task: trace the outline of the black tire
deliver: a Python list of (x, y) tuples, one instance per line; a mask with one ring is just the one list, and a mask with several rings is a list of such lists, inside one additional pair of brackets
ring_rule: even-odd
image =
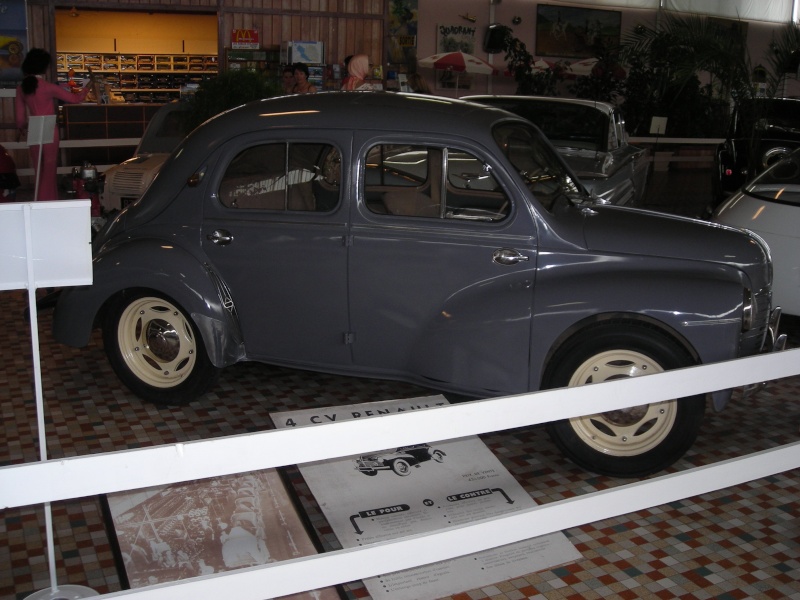
[(143, 399), (162, 405), (177, 405), (187, 403), (205, 392), (217, 379), (219, 372), (211, 363), (198, 330), (185, 310), (173, 301), (151, 293), (143, 293), (119, 296), (108, 309), (103, 326), (103, 339), (106, 353), (113, 369), (122, 382), (134, 393)]
[(435, 462), (439, 462), (440, 463), (444, 461), (445, 453), (440, 450), (434, 450), (432, 454), (432, 458)]
[[(665, 469), (679, 459), (694, 443), (702, 423), (705, 409), (705, 395), (699, 395), (651, 404), (645, 404), (622, 410), (549, 423), (547, 429), (553, 441), (566, 456), (583, 468), (596, 473), (618, 477), (642, 477)], [(696, 364), (683, 347), (656, 329), (619, 323), (608, 323), (593, 327), (567, 342), (551, 360), (544, 387), (555, 388), (593, 383), (626, 377), (637, 376), (689, 366)]]
[(394, 473), (402, 477), (410, 475), (411, 469), (410, 464), (406, 460), (402, 459), (395, 459), (392, 463), (392, 469)]
[(361, 473), (368, 476), (375, 476), (377, 475), (377, 471), (376, 470), (368, 471), (363, 471), (362, 469)]

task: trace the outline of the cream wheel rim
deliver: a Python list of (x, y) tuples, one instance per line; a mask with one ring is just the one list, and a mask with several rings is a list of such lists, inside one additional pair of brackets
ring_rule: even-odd
[[(673, 399), (654, 403), (644, 404), (613, 411), (570, 419), (570, 425), (581, 440), (595, 450), (604, 454), (623, 457), (640, 455), (659, 446), (674, 427), (677, 414), (677, 401)], [(578, 367), (569, 382), (571, 387), (663, 372), (663, 368), (645, 354), (627, 350), (612, 350), (592, 356)]]
[(135, 376), (144, 383), (159, 388), (171, 388), (179, 384), (187, 378), (195, 366), (197, 346), (191, 325), (180, 310), (170, 302), (155, 297), (144, 297), (131, 302), (121, 314), (118, 324), (118, 340), (120, 353), (124, 362)]

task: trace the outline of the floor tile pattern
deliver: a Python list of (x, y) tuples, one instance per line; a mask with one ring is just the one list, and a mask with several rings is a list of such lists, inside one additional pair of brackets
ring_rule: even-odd
[[(716, 492), (569, 529), (565, 532), (584, 557), (578, 562), (451, 596), (452, 600), (591, 599), (595, 598), (800, 599), (800, 472), (793, 471)], [(253, 364), (238, 365), (223, 372), (218, 386), (200, 399), (182, 408), (161, 408), (140, 401), (120, 384), (107, 364), (98, 335), (86, 349), (77, 350), (54, 344), (49, 329), (50, 312), (44, 311), (39, 322), (49, 458), (58, 458), (272, 429), (269, 412), (325, 405), (337, 405), (430, 394), (430, 390), (404, 383), (348, 378)], [(737, 391), (730, 407), (721, 413), (708, 412), (697, 445), (670, 470), (677, 471), (797, 441), (800, 422), (800, 376), (775, 382), (757, 397), (742, 398)], [(39, 460), (29, 329), (25, 317), (26, 292), (0, 292), (0, 405), (3, 437), (0, 441), (0, 466)], [(484, 435), (485, 442), (538, 503), (543, 504), (621, 485), (627, 482), (585, 472), (563, 459), (540, 426)], [(120, 580), (98, 498), (84, 498), (52, 504), (59, 583), (88, 586), (102, 593), (120, 590)], [(19, 600), (50, 584), (45, 548), (42, 506), (0, 510), (0, 600)], [(296, 469), (289, 468), (286, 474), (325, 549), (337, 548), (337, 542)], [(342, 587), (347, 598), (369, 598), (364, 586), (357, 581)]]

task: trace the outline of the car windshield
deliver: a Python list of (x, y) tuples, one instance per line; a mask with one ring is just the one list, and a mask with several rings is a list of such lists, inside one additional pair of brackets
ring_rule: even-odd
[(184, 105), (170, 104), (161, 108), (152, 118), (141, 140), (136, 154), (167, 154), (172, 152), (188, 133), (186, 123), (188, 109)]
[(745, 186), (744, 190), (746, 194), (760, 199), (788, 204), (800, 204), (800, 151), (796, 151), (783, 159)]
[(546, 210), (551, 211), (559, 199), (566, 201), (582, 196), (582, 190), (557, 154), (536, 129), (519, 123), (504, 123), (495, 127), (493, 131), (494, 138), (501, 150), (525, 181), (529, 189)]
[(598, 110), (590, 106), (549, 101), (493, 99), (491, 104), (514, 113), (534, 123), (554, 145), (594, 151), (602, 150), (606, 147), (604, 141), (608, 130), (608, 119)]

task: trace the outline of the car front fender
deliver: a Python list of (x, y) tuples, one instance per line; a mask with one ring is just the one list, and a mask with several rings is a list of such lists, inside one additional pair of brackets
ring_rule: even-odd
[(186, 310), (200, 331), (211, 361), (217, 367), (229, 366), (244, 357), (244, 348), (240, 328), (233, 309), (225, 308), (231, 303), (223, 301), (224, 287), (212, 269), (195, 255), (181, 247), (158, 239), (150, 238), (123, 242), (99, 253), (93, 260), (93, 285), (65, 289), (59, 299), (53, 315), (53, 333), (56, 341), (74, 347), (82, 347), (88, 345), (93, 328), (101, 325), (104, 312), (112, 299), (128, 291), (145, 289), (170, 298)]

